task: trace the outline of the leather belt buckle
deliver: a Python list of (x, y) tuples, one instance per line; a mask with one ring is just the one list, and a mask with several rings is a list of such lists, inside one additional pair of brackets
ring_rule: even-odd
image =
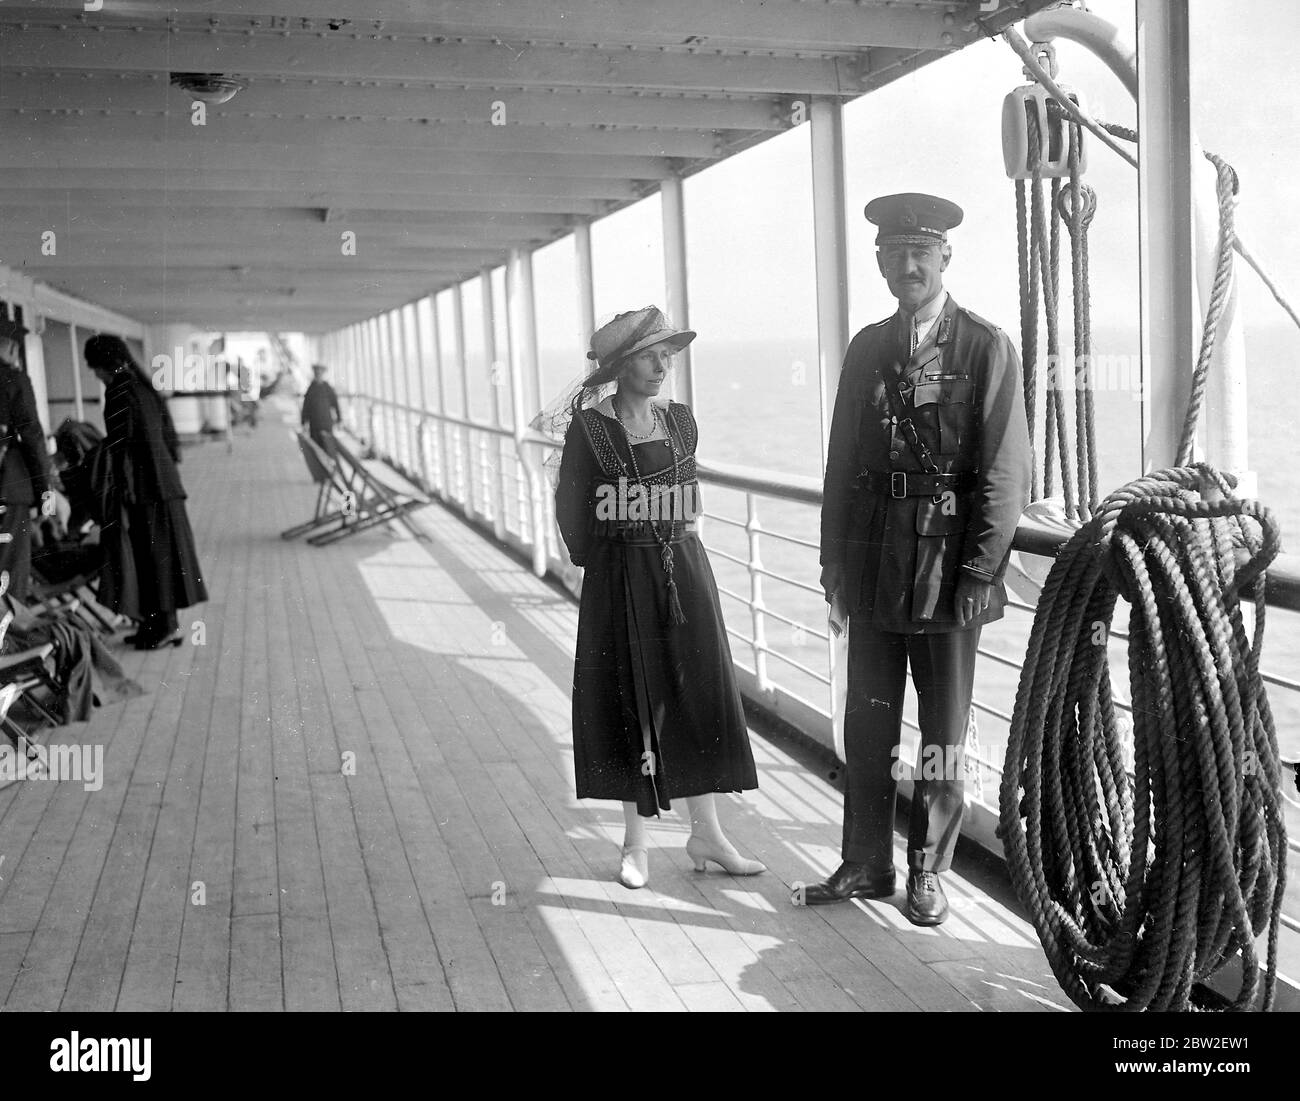
[(898, 499), (907, 497), (907, 476), (905, 471), (893, 471), (890, 477), (890, 494), (892, 498)]

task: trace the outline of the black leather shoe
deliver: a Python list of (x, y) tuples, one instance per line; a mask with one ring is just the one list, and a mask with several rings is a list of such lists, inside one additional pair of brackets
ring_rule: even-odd
[(174, 633), (162, 636), (141, 634), (135, 641), (134, 646), (136, 650), (156, 650), (168, 646), (180, 646), (183, 641), (183, 635), (179, 630)]
[(913, 870), (908, 875), (906, 917), (914, 924), (925, 926), (940, 925), (948, 915), (949, 906), (937, 873)]
[(826, 881), (802, 887), (802, 900), (796, 890), (795, 905), (821, 905), (844, 901), (853, 898), (877, 899), (890, 897), (894, 893), (896, 885), (895, 872), (891, 866), (886, 872), (873, 872), (867, 864), (845, 861)]

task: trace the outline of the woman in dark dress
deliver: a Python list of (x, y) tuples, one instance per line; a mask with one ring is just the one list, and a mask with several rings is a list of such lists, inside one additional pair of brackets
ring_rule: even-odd
[(155, 649), (164, 645), (179, 645), (176, 610), (208, 600), (184, 503), (186, 494), (175, 465), (180, 461), (179, 443), (163, 396), (153, 387), (120, 338), (102, 333), (87, 340), (84, 360), (106, 386), (104, 460), (97, 465), (108, 485), (99, 487), (101, 501), (109, 502), (110, 516), (101, 517), (106, 560), (98, 599), (111, 609), (140, 622), (138, 633), (128, 638), (139, 649)]
[[(633, 889), (649, 879), (645, 818), (670, 808), (671, 799), (686, 799), (692, 824), (686, 851), (699, 871), (711, 860), (733, 874), (752, 875), (765, 871), (763, 864), (742, 857), (725, 837), (717, 818), (714, 793), (756, 789), (756, 773), (714, 578), (693, 521), (699, 510), (695, 458), (697, 426), (688, 406), (658, 398), (673, 355), (695, 338), (694, 332), (675, 330), (657, 308), (620, 315), (593, 335), (589, 357), (598, 363), (571, 401), (555, 499), (557, 520), (573, 562), (584, 567), (572, 696), (577, 797), (621, 800), (626, 824), (619, 881)], [(613, 394), (594, 400), (613, 383)]]

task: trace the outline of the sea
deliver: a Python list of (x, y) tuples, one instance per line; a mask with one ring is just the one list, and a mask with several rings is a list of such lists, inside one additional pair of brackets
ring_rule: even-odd
[[(700, 343), (693, 360), (700, 461), (743, 466), (747, 472), (822, 478), (816, 341), (791, 339)], [(793, 623), (765, 615), (768, 677), (782, 687), (827, 709), (829, 698), (826, 686), (776, 655), (781, 654), (825, 676), (829, 661), (825, 640), (826, 606), (820, 595), (803, 591), (793, 581), (816, 587), (820, 570), (817, 551), (779, 538), (782, 534), (816, 544), (820, 525), (817, 508), (763, 497), (757, 501), (764, 604)], [(1296, 489), (1294, 445), (1300, 435), (1300, 383), (1296, 376), (1300, 331), (1277, 327), (1258, 327), (1246, 330), (1250, 466), (1258, 473), (1259, 495), (1280, 524), (1284, 551), (1300, 548), (1300, 495)], [(752, 613), (743, 601), (751, 592), (749, 570), (726, 557), (748, 558), (748, 533), (724, 520), (746, 521), (745, 494), (706, 484), (702, 494), (706, 515), (702, 531), (720, 589), (734, 657), (749, 669), (754, 666)], [(1141, 405), (1131, 386), (1113, 385), (1095, 392), (1100, 495), (1105, 495), (1139, 475), (1142, 468)], [(1001, 764), (1008, 725), (996, 716), (1013, 710), (1018, 673), (991, 659), (981, 658), (976, 675), (976, 698), (992, 710), (977, 711), (981, 757)], [(1267, 614), (1262, 666), (1268, 671), (1300, 681), (1300, 615), (1272, 608)], [(981, 646), (1019, 662), (1023, 657), (1033, 617), (1011, 609), (1003, 620), (984, 629)], [(1284, 757), (1300, 757), (1300, 692), (1274, 687), (1269, 691)], [(1136, 332), (1095, 329), (1095, 353), (1139, 347)], [(1112, 640), (1112, 681), (1119, 699), (1129, 699), (1123, 642)], [(551, 354), (542, 362), (546, 384), (557, 387), (571, 375), (572, 359)], [(996, 802), (996, 778), (990, 775), (983, 796)], [(1114, 626), (1123, 629), (1127, 616), (1122, 602)], [(1042, 414), (1040, 405), (1036, 447), (1042, 447)]]

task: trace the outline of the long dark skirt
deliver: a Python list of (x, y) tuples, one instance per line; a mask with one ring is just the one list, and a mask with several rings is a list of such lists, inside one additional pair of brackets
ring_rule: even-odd
[(30, 514), (31, 504), (8, 503), (0, 515), (0, 534), (8, 534), (10, 538), (0, 542), (0, 571), (8, 574), (7, 591), (17, 599), (22, 601), (27, 597), (30, 585), (31, 547), (32, 542)]
[(131, 618), (141, 620), (208, 600), (183, 498), (128, 506), (125, 510), (126, 529), (115, 524), (103, 534), (106, 566), (102, 576), (99, 600), (107, 607)]
[[(580, 609), (574, 677), (573, 722), (577, 797), (635, 802), (644, 817), (670, 809), (670, 800), (701, 794), (756, 789), (757, 778), (715, 582), (704, 548), (693, 533), (673, 545), (678, 593), (687, 623), (672, 625), (667, 614), (664, 578), (658, 545), (632, 545), (601, 539), (593, 543), (587, 558)], [(647, 743), (653, 755), (653, 775), (644, 756)]]

